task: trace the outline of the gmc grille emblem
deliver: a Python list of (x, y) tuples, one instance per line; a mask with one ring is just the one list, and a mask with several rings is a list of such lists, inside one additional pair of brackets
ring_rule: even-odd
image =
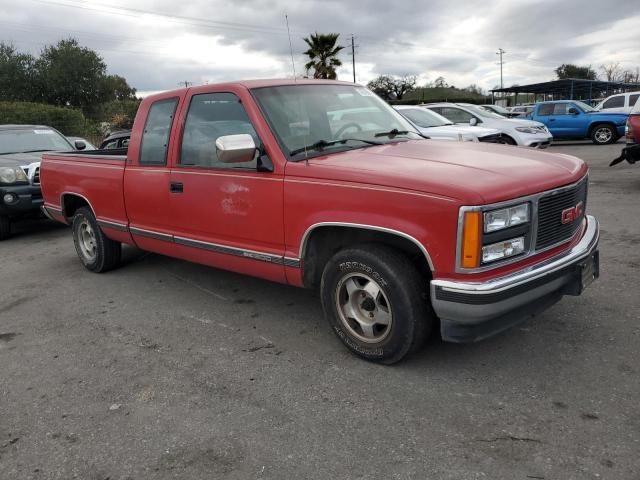
[(581, 217), (583, 213), (583, 203), (581, 200), (576, 206), (572, 207), (566, 209), (561, 212), (561, 223), (564, 224), (572, 223), (573, 222)]

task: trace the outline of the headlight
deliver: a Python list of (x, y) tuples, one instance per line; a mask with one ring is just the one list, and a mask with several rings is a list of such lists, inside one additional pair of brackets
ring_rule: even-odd
[(537, 128), (531, 127), (516, 127), (515, 130), (522, 133), (533, 134), (540, 133), (540, 132)]
[(484, 213), (484, 232), (488, 233), (504, 229), (526, 223), (529, 221), (529, 203), (525, 203), (511, 207), (498, 210), (489, 211)]
[(519, 237), (508, 240), (499, 242), (482, 247), (482, 263), (487, 263), (502, 259), (523, 253), (525, 250), (525, 242), (524, 237)]
[(18, 167), (0, 167), (0, 184), (10, 184), (22, 182), (28, 182), (27, 176), (22, 168)]

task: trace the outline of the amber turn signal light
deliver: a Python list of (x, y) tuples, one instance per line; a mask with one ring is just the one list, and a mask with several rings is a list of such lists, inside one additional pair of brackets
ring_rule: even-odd
[(464, 218), (461, 259), (462, 268), (475, 268), (479, 266), (480, 262), (481, 241), (482, 221), (482, 212), (465, 212)]

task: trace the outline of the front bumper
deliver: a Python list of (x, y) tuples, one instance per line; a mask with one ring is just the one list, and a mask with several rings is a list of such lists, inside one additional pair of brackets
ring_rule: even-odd
[[(40, 208), (43, 204), (43, 200), (40, 186), (26, 185), (0, 186), (0, 216), (15, 218), (40, 213)], [(4, 196), (8, 193), (12, 194), (16, 197), (16, 201), (9, 203), (5, 203)]]
[(538, 148), (543, 149), (549, 147), (551, 144), (553, 139), (552, 135), (547, 137), (529, 138), (524, 141), (525, 146), (533, 148)]
[(500, 332), (529, 317), (545, 310), (558, 301), (564, 295), (580, 295), (583, 289), (599, 275), (599, 259), (598, 255), (599, 227), (597, 220), (592, 216), (587, 216), (585, 232), (580, 242), (560, 257), (555, 257), (527, 268), (519, 272), (479, 283), (444, 280), (438, 279), (431, 282), (430, 290), (432, 305), (441, 322), (441, 333), (444, 340), (455, 342), (470, 342), (480, 340)]

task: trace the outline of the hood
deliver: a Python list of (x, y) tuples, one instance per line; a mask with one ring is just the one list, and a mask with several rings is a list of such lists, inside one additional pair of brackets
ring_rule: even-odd
[(524, 119), (516, 118), (508, 118), (507, 120), (509, 124), (512, 124), (514, 128), (517, 127), (521, 126), (538, 127), (543, 127), (544, 125), (543, 123), (536, 121)]
[(302, 169), (299, 174), (313, 178), (384, 186), (433, 194), (459, 200), (462, 204), (475, 205), (492, 203), (537, 193), (575, 182), (586, 174), (587, 166), (582, 160), (568, 155), (548, 153), (532, 149), (477, 142), (446, 142), (435, 140), (415, 140), (380, 146), (375, 146), (313, 158), (307, 163), (315, 168)]
[(425, 136), (441, 136), (454, 137), (461, 133), (462, 134), (472, 134), (478, 137), (482, 137), (488, 135), (498, 134), (501, 132), (496, 129), (486, 128), (478, 126), (472, 126), (456, 125), (449, 125), (426, 128), (418, 128)]
[(43, 154), (48, 152), (34, 152), (32, 153), (19, 153), (0, 155), (0, 166), (17, 166), (21, 167), (28, 166), (33, 163), (40, 162)]

